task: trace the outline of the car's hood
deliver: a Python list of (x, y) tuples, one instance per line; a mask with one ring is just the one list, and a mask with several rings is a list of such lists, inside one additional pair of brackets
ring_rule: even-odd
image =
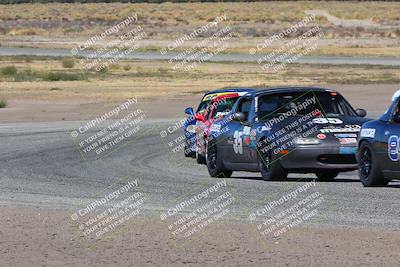
[[(331, 117), (317, 118), (301, 121), (300, 117), (289, 117), (271, 127), (264, 127), (265, 132), (264, 135), (270, 136), (274, 133), (274, 139), (277, 140), (287, 137), (287, 141), (294, 138), (315, 138), (319, 139), (320, 143), (335, 145), (344, 145), (342, 146), (350, 145), (355, 146), (357, 143), (356, 139), (357, 139), (362, 125), (371, 119), (356, 117), (352, 117), (341, 116), (337, 117)], [(266, 122), (265, 126), (268, 126)]]

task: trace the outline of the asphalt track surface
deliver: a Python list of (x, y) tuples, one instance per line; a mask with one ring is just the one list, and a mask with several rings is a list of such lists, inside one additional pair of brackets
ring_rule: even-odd
[[(400, 61), (398, 57), (368, 57), (356, 56), (352, 57), (340, 56), (304, 56), (297, 59), (297, 63), (302, 64), (347, 65), (357, 65), (361, 64), (370, 65), (400, 66)], [(37, 56), (61, 57), (68, 56), (76, 56), (68, 49), (57, 49), (25, 48), (0, 47), (0, 56), (20, 56), (24, 55)], [(210, 58), (208, 61), (213, 62), (233, 62), (256, 63), (263, 55), (237, 54), (219, 54)], [(144, 60), (169, 60), (174, 58), (180, 53), (169, 52), (163, 55), (159, 52), (153, 52), (135, 52), (131, 54), (125, 55), (121, 58)], [(89, 56), (92, 52), (88, 51), (78, 51), (77, 56), (85, 57)]]
[[(173, 154), (160, 136), (160, 132), (174, 124), (176, 120), (151, 119), (143, 121), (139, 132), (125, 140), (112, 153), (98, 158), (83, 158), (81, 153), (71, 138), (71, 130), (84, 122), (75, 122), (21, 123), (0, 124), (0, 206), (34, 207), (48, 209), (66, 210), (72, 213), (85, 203), (92, 201), (113, 188), (125, 185), (129, 180), (138, 179), (140, 190), (148, 196), (142, 216), (158, 216), (178, 203), (183, 196), (201, 191), (222, 180), (210, 178), (204, 165), (197, 165), (193, 159), (184, 158), (181, 151)], [(313, 190), (319, 192), (324, 198), (323, 204), (319, 206), (317, 216), (309, 223), (315, 226), (338, 226), (362, 228), (399, 229), (400, 225), (400, 182), (391, 182), (388, 187), (374, 188), (363, 188), (355, 172), (342, 174), (332, 182), (318, 182)], [(300, 175), (292, 174), (287, 181), (275, 182), (261, 181), (259, 173), (234, 172), (233, 177), (227, 181), (235, 198), (234, 211), (226, 220), (247, 221), (250, 214), (270, 201), (276, 200), (316, 177), (312, 174)], [(171, 137), (179, 137), (180, 130)], [(190, 212), (189, 207), (182, 212)]]

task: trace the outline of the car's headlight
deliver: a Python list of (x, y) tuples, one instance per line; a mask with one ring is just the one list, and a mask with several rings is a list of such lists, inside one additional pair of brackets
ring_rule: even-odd
[(190, 125), (186, 127), (186, 131), (191, 133), (195, 133), (196, 132), (196, 128), (195, 125)]
[(313, 145), (320, 144), (320, 141), (318, 139), (314, 138), (296, 138), (294, 141), (295, 144), (300, 145)]

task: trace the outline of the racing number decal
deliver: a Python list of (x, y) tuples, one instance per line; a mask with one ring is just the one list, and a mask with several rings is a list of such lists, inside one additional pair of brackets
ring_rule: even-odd
[(343, 122), (343, 121), (337, 118), (316, 118), (312, 120), (314, 121), (313, 122), (317, 124), (329, 124), (327, 123), (334, 124), (342, 124)]
[(399, 160), (400, 144), (398, 136), (393, 136), (395, 135), (391, 136), (390, 137), (388, 141), (388, 155), (391, 161), (397, 161)]
[(236, 154), (243, 154), (243, 147), (242, 138), (243, 132), (239, 131), (235, 131), (234, 134), (234, 141), (233, 145), (234, 151)]

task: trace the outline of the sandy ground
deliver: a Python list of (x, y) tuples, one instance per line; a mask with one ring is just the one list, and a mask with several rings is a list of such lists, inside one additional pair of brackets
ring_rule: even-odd
[(59, 266), (63, 265), (74, 266), (156, 266), (213, 266), (218, 265), (235, 266), (377, 266), (382, 264), (386, 266), (398, 266), (400, 236), (400, 232), (337, 228), (299, 228), (287, 233), (285, 237), (272, 239), (261, 239), (254, 230), (254, 226), (242, 223), (222, 223), (213, 224), (200, 236), (193, 236), (182, 243), (177, 243), (168, 232), (164, 224), (153, 218), (139, 218), (129, 221), (115, 232), (108, 234), (97, 239), (84, 237), (73, 223), (65, 212), (36, 210), (19, 208), (15, 209), (2, 207), (0, 210), (2, 215), (1, 232), (1, 255), (0, 265), (5, 266)]

